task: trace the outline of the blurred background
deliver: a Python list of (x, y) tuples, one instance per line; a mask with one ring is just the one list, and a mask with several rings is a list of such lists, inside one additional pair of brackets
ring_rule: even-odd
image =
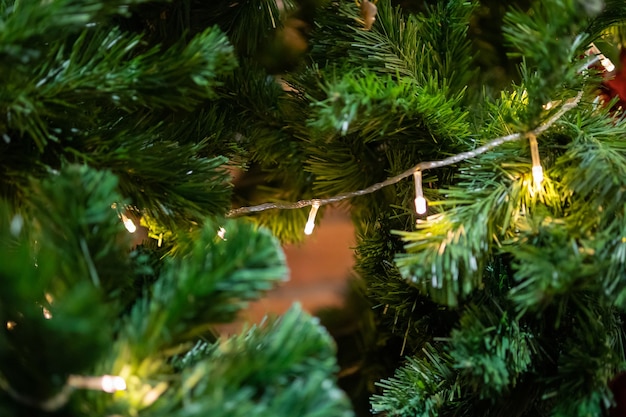
[(300, 243), (283, 245), (290, 270), (290, 280), (269, 292), (263, 299), (250, 304), (249, 308), (242, 312), (237, 323), (220, 326), (221, 334), (232, 334), (240, 331), (243, 325), (258, 323), (268, 314), (282, 314), (295, 302), (299, 302), (305, 310), (313, 314), (331, 308), (342, 308), (354, 262), (354, 253), (355, 239), (354, 228), (347, 211), (342, 208), (329, 208), (318, 222), (313, 233)]

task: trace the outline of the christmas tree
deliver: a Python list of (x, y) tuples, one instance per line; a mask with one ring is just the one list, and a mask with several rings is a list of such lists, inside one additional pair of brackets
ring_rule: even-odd
[[(621, 413), (621, 372), (626, 370), (623, 317), (626, 306), (626, 124), (621, 109), (623, 73), (619, 65), (626, 6), (622, 1), (565, 0), (500, 2), (434, 1), (193, 1), (0, 0), (0, 358), (0, 415), (15, 416), (262, 416), (344, 416), (372, 413), (390, 416), (597, 416)], [(332, 203), (348, 206), (357, 231), (356, 280), (350, 311), (338, 312), (356, 323), (348, 354), (315, 319), (294, 306), (289, 312), (231, 337), (218, 336), (213, 326), (234, 320), (241, 309), (289, 276), (279, 243), (302, 240)]]

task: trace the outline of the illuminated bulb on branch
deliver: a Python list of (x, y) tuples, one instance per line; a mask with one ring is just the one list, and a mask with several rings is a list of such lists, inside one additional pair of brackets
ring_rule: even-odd
[(118, 391), (126, 390), (126, 382), (122, 377), (118, 376), (105, 375), (100, 377), (91, 377), (76, 375), (70, 375), (67, 384), (73, 388), (82, 389), (99, 390), (110, 393)]
[(309, 214), (308, 220), (305, 226), (304, 233), (307, 235), (311, 235), (315, 226), (315, 220), (317, 212), (320, 206), (319, 202), (315, 201), (311, 206), (311, 210)]
[(601, 64), (607, 72), (611, 73), (611, 72), (615, 70), (615, 66), (610, 59), (609, 59), (604, 55), (601, 52), (594, 43), (591, 43), (589, 48), (587, 51), (588, 54), (595, 55), (599, 60)]
[[(42, 306), (42, 310), (44, 318), (49, 319), (53, 318), (52, 317), (52, 313), (44, 306)], [(52, 304), (53, 300), (53, 298), (51, 294), (49, 293), (45, 293), (45, 297), (48, 303), (51, 304)]]
[(533, 166), (532, 169), (532, 173), (535, 184), (536, 187), (540, 187), (543, 181), (543, 170), (541, 165), (537, 165), (539, 166)]
[(112, 393), (118, 391), (126, 390), (126, 383), (123, 377), (106, 375), (101, 378), (101, 389), (106, 392)]
[(415, 207), (417, 214), (422, 215), (426, 213), (427, 209), (427, 204), (426, 200), (423, 195), (422, 184), (422, 174), (420, 170), (414, 172), (415, 191), (416, 193), (415, 203)]
[(538, 145), (535, 134), (529, 133), (529, 139), (532, 162), (532, 172), (535, 188), (540, 188), (544, 178), (543, 171), (540, 161), (539, 153), (538, 149)]
[(427, 204), (426, 199), (422, 196), (415, 198), (415, 200), (416, 212), (421, 215), (426, 213), (427, 209)]
[(129, 233), (133, 233), (137, 230), (136, 226), (132, 220), (123, 214), (121, 214), (121, 218), (125, 227)]

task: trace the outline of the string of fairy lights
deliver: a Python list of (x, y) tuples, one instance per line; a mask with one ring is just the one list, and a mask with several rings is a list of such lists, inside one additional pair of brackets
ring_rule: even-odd
[[(305, 235), (311, 235), (314, 229), (317, 212), (321, 206), (336, 203), (345, 200), (375, 192), (383, 188), (397, 183), (405, 178), (413, 176), (415, 185), (415, 209), (418, 215), (426, 214), (428, 204), (423, 194), (422, 181), (422, 172), (428, 170), (456, 164), (462, 161), (476, 157), (506, 143), (528, 138), (531, 152), (532, 172), (535, 189), (540, 187), (544, 178), (538, 147), (537, 137), (554, 125), (563, 115), (578, 105), (582, 97), (582, 90), (576, 96), (562, 103), (550, 102), (543, 106), (545, 110), (550, 110), (560, 104), (560, 108), (547, 120), (534, 129), (526, 132), (519, 132), (495, 138), (472, 150), (464, 152), (439, 160), (421, 162), (399, 174), (360, 190), (347, 192), (324, 198), (305, 199), (294, 202), (268, 202), (252, 206), (246, 206), (233, 209), (227, 212), (226, 217), (238, 217), (274, 209), (283, 210), (298, 209), (310, 206), (311, 208), (304, 230)], [(587, 55), (591, 57), (586, 63), (579, 68), (578, 72), (581, 73), (599, 62), (607, 74), (611, 74), (615, 68), (614, 64), (600, 52), (598, 48), (592, 43), (587, 50)], [(129, 233), (134, 233), (137, 228), (133, 221), (124, 214), (119, 215)], [(219, 236), (224, 239), (225, 230), (220, 227)], [(373, 3), (364, 0), (360, 5)]]
[(539, 187), (543, 180), (543, 169), (541, 165), (538, 147), (537, 137), (554, 125), (563, 115), (578, 105), (582, 97), (581, 91), (576, 96), (564, 102), (554, 115), (531, 131), (520, 133), (515, 133), (493, 139), (483, 145), (472, 150), (460, 153), (441, 160), (421, 162), (397, 175), (363, 189), (344, 193), (325, 198), (300, 200), (296, 202), (287, 203), (283, 202), (274, 202), (232, 209), (227, 213), (227, 217), (237, 217), (258, 212), (274, 209), (297, 209), (311, 206), (311, 210), (303, 233), (308, 235), (312, 233), (315, 225), (315, 220), (318, 209), (322, 206), (369, 194), (396, 183), (407, 177), (413, 176), (415, 184), (415, 208), (417, 213), (421, 215), (427, 212), (427, 202), (423, 194), (422, 181), (422, 173), (427, 170), (452, 165), (478, 156), (506, 143), (524, 139), (528, 139), (530, 144), (533, 177), (535, 185)]
[[(415, 187), (415, 212), (421, 216), (427, 212), (428, 202), (424, 196), (422, 184), (422, 175), (424, 171), (455, 164), (468, 159), (474, 158), (506, 143), (525, 139), (529, 141), (531, 155), (533, 183), (536, 188), (540, 188), (544, 177), (539, 152), (537, 138), (556, 123), (566, 113), (577, 106), (582, 97), (582, 90), (574, 97), (562, 103), (549, 103), (544, 107), (548, 110), (560, 104), (560, 108), (548, 119), (530, 131), (511, 134), (495, 138), (472, 150), (464, 152), (439, 160), (421, 162), (398, 174), (363, 189), (339, 194), (330, 197), (301, 200), (294, 202), (271, 202), (233, 209), (227, 213), (226, 217), (236, 217), (274, 209), (297, 209), (310, 206), (311, 208), (304, 231), (309, 236), (314, 230), (317, 212), (321, 206), (331, 204), (372, 193), (412, 176)], [(62, 389), (51, 398), (40, 400), (25, 396), (15, 391), (0, 374), (0, 388), (11, 397), (18, 402), (47, 411), (56, 411), (67, 403), (72, 392), (77, 389), (99, 390), (110, 393), (127, 389), (124, 377), (114, 375), (92, 376), (70, 375)], [(608, 73), (614, 70), (613, 64), (592, 44), (587, 52), (594, 57), (581, 68), (581, 72), (599, 61)], [(133, 233), (138, 229), (132, 219), (120, 211), (119, 217), (129, 232)], [(6, 323), (7, 330), (12, 331), (18, 323), (10, 321)], [(220, 228), (217, 233), (219, 237), (225, 240), (226, 229)], [(53, 319), (51, 314), (44, 306), (43, 314), (46, 319)]]
[[(581, 99), (584, 92), (580, 91), (576, 96), (562, 103), (551, 102), (544, 105), (544, 109), (549, 110), (560, 104), (560, 108), (548, 119), (534, 129), (526, 132), (515, 133), (495, 138), (472, 150), (464, 152), (439, 160), (421, 162), (397, 175), (363, 189), (339, 194), (329, 197), (300, 200), (295, 202), (269, 202), (257, 205), (237, 208), (231, 210), (227, 213), (226, 217), (236, 217), (274, 209), (285, 210), (302, 208), (312, 206), (304, 230), (305, 235), (312, 234), (318, 209), (322, 206), (369, 194), (396, 183), (408, 177), (413, 176), (415, 187), (415, 210), (418, 215), (424, 215), (427, 211), (428, 203), (424, 196), (422, 185), (422, 172), (431, 169), (452, 165), (468, 159), (474, 158), (506, 143), (524, 139), (528, 139), (531, 153), (532, 175), (535, 189), (540, 189), (544, 176), (539, 153), (537, 138), (556, 123), (564, 114), (577, 106)], [(615, 68), (614, 64), (600, 52), (598, 48), (592, 43), (586, 53), (592, 58), (577, 71), (581, 73), (599, 62), (608, 74), (612, 73)]]

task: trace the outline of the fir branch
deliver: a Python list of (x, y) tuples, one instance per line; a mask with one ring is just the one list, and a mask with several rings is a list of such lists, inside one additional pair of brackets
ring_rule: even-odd
[(143, 299), (133, 307), (125, 332), (132, 343), (137, 346), (138, 358), (143, 353), (153, 351), (172, 341), (183, 342), (192, 340), (207, 329), (208, 324), (229, 322), (252, 300), (259, 298), (261, 294), (286, 278), (288, 272), (285, 266), (285, 259), (278, 242), (266, 229), (259, 229), (240, 221), (230, 220), (220, 224), (226, 231), (223, 239), (217, 235), (218, 225), (208, 220), (202, 228), (186, 236), (180, 236), (181, 242), (175, 256), (166, 261), (154, 286), (151, 296)]
[[(0, 332), (0, 379), (5, 379), (10, 388), (0, 386), (0, 390), (13, 390), (23, 401), (11, 395), (18, 402), (35, 406), (52, 408), (64, 398), (54, 395), (61, 389), (59, 375), (81, 374), (99, 360), (110, 345), (112, 337), (111, 319), (119, 309), (117, 296), (125, 290), (131, 270), (128, 257), (127, 235), (110, 203), (122, 199), (116, 191), (117, 181), (109, 172), (100, 172), (84, 167), (71, 166), (45, 181), (33, 182), (29, 203), (22, 208), (22, 214), (14, 214), (0, 199), (0, 253), (4, 254), (0, 267), (0, 324), (13, 321), (20, 332)], [(93, 271), (97, 271), (98, 287), (89, 279)], [(24, 348), (30, 343), (36, 343), (37, 349)], [(42, 314), (43, 307), (51, 314), (47, 317)]]
[(525, 87), (529, 93), (529, 99), (524, 119), (534, 121), (541, 114), (543, 105), (559, 90), (566, 86), (578, 85), (577, 69), (571, 65), (582, 53), (590, 41), (589, 37), (582, 29), (590, 17), (573, 2), (551, 1), (535, 2), (532, 14), (515, 9), (507, 13), (504, 19), (503, 34), (507, 43), (515, 49), (511, 53), (511, 57), (523, 58), (522, 75)]
[(321, 206), (339, 202), (348, 199), (369, 194), (396, 183), (418, 171), (423, 171), (455, 164), (468, 159), (474, 158), (506, 143), (523, 139), (532, 134), (539, 136), (552, 126), (566, 113), (577, 106), (583, 94), (581, 90), (574, 98), (565, 102), (554, 115), (534, 129), (523, 133), (516, 133), (496, 138), (481, 146), (469, 151), (464, 152), (439, 160), (421, 162), (397, 175), (363, 189), (340, 194), (326, 198), (301, 200), (293, 203), (269, 203), (233, 209), (227, 213), (227, 217), (236, 217), (258, 212), (274, 209), (297, 209), (317, 204)]
[(43, 40), (56, 39), (60, 35), (64, 35), (82, 30), (86, 26), (95, 26), (96, 22), (100, 22), (112, 16), (129, 16), (129, 5), (144, 3), (150, 0), (112, 0), (105, 2), (94, 0), (59, 0), (42, 2), (38, 1), (28, 0), (13, 3), (0, 8), (0, 57), (7, 58), (23, 64), (28, 63), (41, 57), (46, 44)]
[(263, 326), (255, 327), (237, 336), (222, 340), (218, 346), (192, 353), (188, 361), (178, 361), (178, 365), (186, 365), (183, 371), (179, 394), (169, 401), (184, 401), (184, 410), (200, 410), (193, 413), (173, 413), (166, 398), (154, 405), (161, 410), (150, 415), (161, 416), (180, 416), (205, 415), (230, 417), (259, 416), (269, 415), (287, 417), (293, 416), (312, 417), (322, 416), (335, 417), (353, 417), (347, 398), (337, 387), (335, 373), (337, 369), (334, 346), (329, 335), (316, 319), (308, 315), (297, 304), (277, 320), (269, 320)]
[(472, 304), (466, 309), (460, 320), (459, 327), (451, 332), (450, 342), (446, 347), (449, 354), (454, 360), (453, 368), (457, 371), (463, 387), (477, 393), (483, 398), (498, 397), (516, 386), (524, 373), (532, 366), (533, 352), (536, 348), (533, 344), (532, 334), (528, 333), (512, 315), (502, 309), (494, 299), (493, 303), (476, 305)]
[(204, 100), (217, 98), (216, 88), (222, 84), (221, 78), (232, 71), (237, 65), (233, 49), (224, 33), (215, 27), (210, 27), (187, 43), (179, 42), (166, 49), (159, 45), (142, 52), (144, 38), (139, 35), (130, 35), (117, 28), (105, 30), (86, 28), (77, 37), (68, 48), (65, 39), (55, 40), (45, 51), (49, 59), (33, 68), (11, 67), (12, 82), (6, 86), (5, 94), (0, 98), (0, 112), (4, 118), (0, 122), (10, 128), (30, 136), (41, 152), (49, 141), (63, 142), (63, 136), (70, 134), (59, 127), (70, 112), (75, 116), (74, 128), (98, 126), (99, 122), (96, 118), (113, 105), (131, 114), (141, 108), (154, 109), (193, 110)]
[[(438, 80), (441, 85), (449, 85), (454, 93), (463, 90), (472, 76), (473, 70), (458, 71), (458, 67), (470, 68), (472, 60), (471, 45), (467, 37), (468, 22), (477, 3), (455, 0), (427, 8), (427, 14), (405, 16), (402, 8), (393, 6), (389, 0), (378, 3), (378, 12), (376, 21), (371, 30), (363, 30), (355, 27), (352, 34), (341, 34), (337, 40), (333, 31), (325, 34), (333, 34), (333, 40), (324, 39), (322, 33), (318, 42), (333, 44), (326, 47), (325, 51), (330, 47), (330, 51), (338, 50), (337, 59), (329, 62), (348, 62), (359, 67), (365, 66), (378, 73), (412, 78), (423, 84), (434, 74), (438, 74)], [(336, 13), (350, 20), (361, 20), (356, 15), (357, 9), (348, 3), (342, 3)], [(328, 24), (339, 25), (346, 24), (336, 20)], [(343, 46), (345, 52), (339, 52)], [(328, 59), (324, 57), (321, 62)]]
[(447, 353), (439, 352), (435, 346), (428, 344), (417, 357), (409, 357), (406, 364), (402, 367), (397, 369), (393, 377), (381, 381), (376, 384), (382, 389), (382, 393), (372, 396), (372, 408), (375, 413), (385, 413), (390, 416), (403, 417), (414, 416), (425, 417), (438, 416), (442, 410), (451, 403), (457, 401), (460, 395), (460, 388), (457, 384), (456, 375), (452, 367), (454, 360)]

